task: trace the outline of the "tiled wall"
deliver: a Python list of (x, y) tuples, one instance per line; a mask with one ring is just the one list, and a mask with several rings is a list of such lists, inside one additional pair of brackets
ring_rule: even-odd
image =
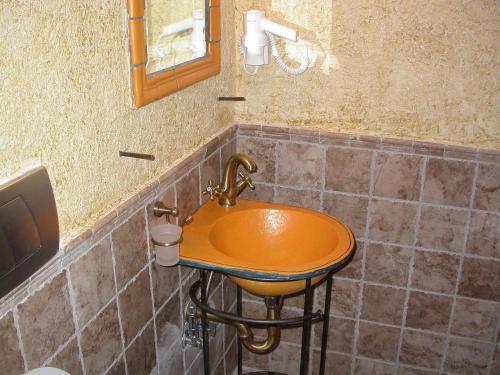
[[(51, 365), (65, 369), (72, 374), (145, 374), (198, 375), (202, 373), (202, 358), (198, 349), (181, 347), (182, 308), (187, 298), (187, 290), (197, 275), (188, 269), (159, 267), (153, 262), (147, 229), (163, 220), (152, 217), (152, 204), (159, 199), (179, 207), (181, 220), (196, 210), (206, 197), (199, 195), (209, 178), (220, 181), (222, 164), (237, 149), (254, 157), (260, 170), (254, 177), (258, 190), (244, 193), (247, 197), (292, 204), (324, 211), (342, 219), (351, 226), (358, 240), (358, 249), (352, 263), (336, 274), (333, 293), (331, 330), (326, 374), (500, 374), (499, 318), (500, 314), (500, 246), (499, 242), (500, 176), (500, 153), (421, 143), (254, 126), (239, 126), (237, 140), (233, 129), (228, 129), (139, 192), (132, 195), (69, 243), (64, 244), (58, 256), (28, 281), (0, 301), (0, 373), (18, 374), (41, 365)], [(297, 373), (301, 330), (283, 330), (283, 343), (270, 356), (255, 356), (245, 351), (244, 356), (246, 368), (281, 371), (293, 375)], [(234, 330), (219, 326), (218, 335), (211, 341), (213, 372), (217, 375), (232, 375), (236, 359)], [(235, 286), (227, 279), (216, 275), (211, 301), (218, 307), (234, 310)], [(261, 300), (245, 294), (244, 315), (264, 317), (265, 310)], [(301, 296), (286, 299), (283, 316), (300, 315), (302, 302)], [(312, 374), (318, 372), (319, 326), (313, 330)], [(323, 299), (324, 285), (316, 291), (317, 304)]]
[[(357, 239), (357, 250), (353, 262), (335, 275), (331, 311), (332, 316), (327, 363), (327, 374), (500, 374), (500, 218), (500, 153), (426, 143), (334, 134), (283, 128), (242, 125), (238, 129), (237, 149), (254, 157), (260, 170), (254, 177), (257, 187), (256, 192), (246, 192), (247, 197), (302, 206), (325, 212), (344, 220), (352, 229)], [(298, 374), (300, 329), (284, 332), (283, 344), (269, 356), (256, 356), (246, 353), (244, 365), (248, 368), (280, 371), (291, 375)], [(262, 302), (247, 294), (244, 305), (245, 314), (264, 317)], [(285, 315), (300, 315), (301, 297), (285, 300)], [(317, 309), (323, 300), (324, 288), (323, 284), (316, 291)], [(314, 349), (311, 367), (317, 374), (319, 352)], [(320, 325), (314, 330), (313, 345), (319, 346)]]
[[(56, 258), (28, 281), (0, 301), (0, 374), (16, 375), (43, 365), (49, 365), (64, 369), (72, 375), (87, 374), (127, 374), (198, 375), (202, 373), (203, 362), (200, 350), (191, 348), (183, 350), (181, 344), (182, 313), (188, 289), (198, 275), (192, 269), (178, 267), (168, 268), (157, 266), (153, 260), (148, 234), (148, 228), (164, 220), (152, 216), (152, 205), (159, 199), (168, 205), (178, 205), (181, 220), (198, 208), (202, 200), (200, 185), (210, 178), (219, 179), (221, 165), (236, 148), (234, 128), (230, 128), (216, 137), (163, 176), (130, 197), (100, 220), (95, 227), (89, 228), (69, 244), (65, 244)], [(236, 363), (234, 332), (219, 326), (216, 337), (211, 339), (212, 367), (214, 375), (231, 375)], [(216, 275), (210, 297), (217, 308), (231, 308), (235, 302), (235, 289), (229, 280)]]

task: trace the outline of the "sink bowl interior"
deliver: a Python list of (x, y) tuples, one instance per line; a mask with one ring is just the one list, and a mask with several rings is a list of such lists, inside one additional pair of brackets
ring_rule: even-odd
[(214, 270), (225, 273), (242, 288), (254, 294), (265, 296), (274, 296), (287, 295), (302, 291), (305, 287), (305, 279), (312, 278), (312, 284), (316, 283), (325, 277), (328, 271), (339, 267), (348, 261), (353, 252), (354, 238), (349, 228), (335, 218), (310, 210), (278, 204), (256, 201), (240, 200), (236, 206), (231, 208), (219, 207), (215, 201), (209, 201), (194, 214), (192, 223), (184, 227), (183, 240), (180, 246), (181, 264), (188, 266)]
[(290, 209), (253, 209), (232, 213), (218, 220), (211, 231), (209, 238), (213, 246), (222, 253), (232, 258), (257, 266), (271, 266), (275, 269), (286, 271), (291, 266), (299, 266), (326, 257), (336, 246), (338, 242), (338, 231), (327, 219), (320, 216)]

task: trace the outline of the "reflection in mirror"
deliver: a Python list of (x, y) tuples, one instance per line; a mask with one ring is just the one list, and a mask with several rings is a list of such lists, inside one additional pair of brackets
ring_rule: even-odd
[(202, 57), (207, 54), (207, 48), (205, 30), (206, 24), (205, 20), (206, 8), (205, 0), (146, 0), (145, 9), (145, 14), (147, 41), (147, 57), (146, 74), (152, 74)]

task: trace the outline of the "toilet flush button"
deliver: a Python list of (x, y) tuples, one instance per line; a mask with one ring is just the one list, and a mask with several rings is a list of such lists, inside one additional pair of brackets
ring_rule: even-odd
[(27, 375), (71, 375), (66, 372), (62, 370), (56, 368), (50, 367), (42, 367), (44, 368), (40, 368), (32, 370), (24, 374)]

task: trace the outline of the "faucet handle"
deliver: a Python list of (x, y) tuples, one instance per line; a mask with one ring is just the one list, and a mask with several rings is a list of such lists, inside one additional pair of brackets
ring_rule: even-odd
[(251, 177), (246, 174), (242, 171), (240, 171), (239, 174), (240, 177), (245, 181), (247, 185), (251, 190), (255, 190), (255, 185), (254, 185), (252, 180)]
[(211, 178), (208, 182), (208, 185), (206, 189), (201, 193), (204, 195), (210, 195), (210, 200), (214, 200), (217, 195), (219, 195), (220, 191), (219, 192), (220, 189), (219, 185), (215, 185), (213, 180)]

